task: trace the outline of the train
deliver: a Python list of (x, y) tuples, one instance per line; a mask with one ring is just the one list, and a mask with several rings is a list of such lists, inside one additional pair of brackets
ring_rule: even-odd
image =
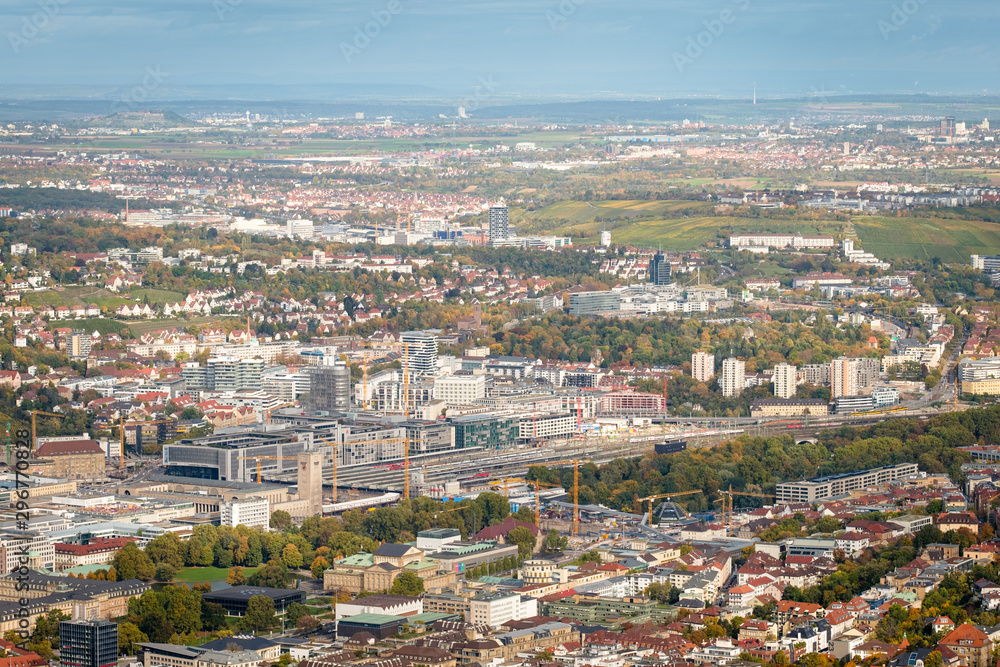
[(656, 454), (671, 454), (680, 452), (686, 450), (688, 444), (686, 440), (669, 440), (654, 445), (654, 450)]

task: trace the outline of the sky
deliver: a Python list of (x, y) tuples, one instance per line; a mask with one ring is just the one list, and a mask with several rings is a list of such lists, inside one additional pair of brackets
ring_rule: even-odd
[(300, 98), (387, 91), (399, 96), (430, 96), (474, 107), (520, 99), (645, 98), (689, 96), (750, 97), (755, 82), (760, 97), (797, 95), (830, 96), (842, 93), (1000, 93), (1000, 43), (995, 34), (1000, 5), (993, 0), (381, 0), (3, 0), (0, 7), (0, 98), (43, 88), (97, 96), (129, 93), (149, 100), (232, 94), (250, 89)]

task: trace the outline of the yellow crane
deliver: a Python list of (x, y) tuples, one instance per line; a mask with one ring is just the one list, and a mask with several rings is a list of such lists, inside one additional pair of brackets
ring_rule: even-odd
[[(387, 443), (392, 444), (404, 443), (404, 499), (410, 499), (410, 470), (409, 447), (411, 442), (414, 443), (426, 442), (422, 439), (398, 438), (377, 441), (383, 444)], [(347, 443), (336, 443), (327, 439), (321, 439), (321, 442), (325, 443), (333, 448), (332, 464), (333, 502), (337, 502), (337, 448)]]
[[(728, 491), (724, 490), (719, 493), (723, 495), (723, 519), (727, 528), (732, 525), (734, 508), (733, 501), (733, 496), (743, 496), (769, 499), (773, 502), (776, 497), (772, 494), (763, 494), (748, 492), (743, 492), (733, 491), (731, 484)], [(728, 520), (726, 518), (726, 496), (728, 496), (729, 511)]]
[(272, 421), (272, 413), (278, 410), (297, 405), (297, 402), (287, 402), (266, 410), (266, 422), (269, 426)]
[(682, 492), (660, 494), (638, 499), (634, 502), (639, 506), (641, 512), (641, 506), (643, 502), (649, 502), (648, 517), (648, 522), (651, 527), (652, 525), (653, 509), (653, 502), (658, 499), (667, 499), (668, 501), (676, 498), (699, 493), (702, 493), (702, 489)]
[(41, 415), (59, 418), (65, 418), (67, 415), (36, 410), (30, 410), (31, 418), (32, 440), (33, 451), (37, 451), (37, 428), (36, 419), (37, 415)]
[[(177, 424), (176, 420), (169, 419), (165, 420), (146, 421), (125, 423), (124, 419), (124, 415), (120, 415), (120, 420), (118, 425), (113, 427), (119, 429), (120, 441), (120, 463), (119, 470), (123, 471), (125, 467), (124, 461), (125, 459), (125, 435), (126, 427), (131, 426), (138, 426), (166, 424)], [(138, 444), (138, 437), (136, 444), (138, 453), (139, 442)]]
[[(579, 520), (579, 465), (582, 463), (589, 463), (590, 459), (575, 459), (573, 460), (567, 460), (551, 462), (544, 462), (531, 467), (552, 467), (572, 464), (574, 471), (574, 480), (572, 488), (573, 502), (574, 509), (573, 516), (573, 528), (572, 535), (578, 534)], [(538, 490), (536, 486), (536, 525), (538, 522)], [(560, 484), (560, 488), (564, 488)]]
[[(404, 417), (408, 417), (409, 370), (408, 348), (409, 344), (401, 342), (369, 342), (362, 344), (362, 347), (373, 348), (381, 347), (392, 348), (401, 348), (403, 352), (402, 362), (403, 368), (403, 387), (400, 401)], [(367, 410), (371, 406), (368, 397), (368, 357), (362, 354), (362, 387), (363, 407)]]

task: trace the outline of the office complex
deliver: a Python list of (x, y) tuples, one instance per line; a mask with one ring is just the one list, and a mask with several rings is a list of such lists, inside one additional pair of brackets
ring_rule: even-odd
[(739, 396), (742, 392), (745, 384), (745, 362), (734, 358), (728, 358), (723, 361), (720, 382), (720, 387), (723, 395), (729, 397)]
[(585, 292), (569, 293), (569, 314), (576, 315), (594, 314), (619, 311), (621, 307), (621, 296), (618, 292), (607, 291)]
[(795, 395), (796, 389), (797, 369), (793, 366), (788, 364), (779, 364), (774, 367), (773, 384), (775, 397), (780, 398), (787, 399), (791, 398)]
[(438, 369), (438, 346), (436, 337), (432, 334), (421, 332), (406, 332), (401, 335), (401, 341), (404, 345), (404, 370), (410, 374), (411, 380), (413, 376), (424, 377), (435, 375)]
[(971, 255), (971, 261), (972, 267), (975, 269), (991, 272), (1000, 271), (1000, 255)]
[(118, 654), (118, 624), (105, 620), (89, 621), (83, 620), (61, 621), (59, 628), (60, 663), (68, 667), (110, 667), (117, 664)]
[(310, 401), (314, 410), (319, 412), (336, 413), (345, 413), (350, 409), (351, 389), (351, 380), (350, 369), (345, 363), (326, 357), (323, 364), (312, 369), (310, 375)]
[(490, 208), (489, 213), (489, 240), (491, 245), (500, 245), (507, 241), (510, 237), (509, 222), (509, 209), (505, 206), (495, 206)]
[(810, 502), (837, 497), (873, 486), (880, 485), (918, 473), (918, 466), (914, 463), (903, 463), (892, 466), (799, 481), (778, 484), (776, 490), (776, 502)]
[(657, 252), (650, 261), (648, 269), (649, 274), (649, 278), (648, 282), (653, 285), (668, 285), (671, 281), (671, 265), (662, 252)]
[(259, 389), (262, 385), (264, 361), (260, 359), (242, 359), (235, 357), (218, 357), (209, 359), (204, 365), (197, 362), (187, 362), (180, 372), (188, 390), (197, 391), (237, 391), (243, 389)]
[(251, 528), (258, 527), (268, 531), (270, 523), (269, 501), (265, 498), (247, 498), (249, 499), (227, 501), (220, 504), (220, 525), (234, 527), (241, 525)]
[(449, 420), (455, 430), (455, 448), (460, 449), (476, 447), (487, 449), (496, 449), (516, 445), (520, 435), (520, 425), (518, 417), (506, 416), (500, 416), (493, 414), (484, 414), (456, 417)]
[(714, 354), (699, 351), (692, 355), (691, 366), (691, 371), (692, 377), (700, 382), (707, 383), (715, 374), (715, 358)]

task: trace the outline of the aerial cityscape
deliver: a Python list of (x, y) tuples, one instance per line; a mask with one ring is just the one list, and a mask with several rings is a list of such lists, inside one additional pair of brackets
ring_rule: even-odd
[(979, 0), (840, 3), (737, 0), (530, 0), (501, 3), (389, 0), (350, 4), (295, 0), (107, 1), (11, 0), (0, 11), (0, 283), (0, 667), (1000, 667), (1000, 128), (996, 6)]

